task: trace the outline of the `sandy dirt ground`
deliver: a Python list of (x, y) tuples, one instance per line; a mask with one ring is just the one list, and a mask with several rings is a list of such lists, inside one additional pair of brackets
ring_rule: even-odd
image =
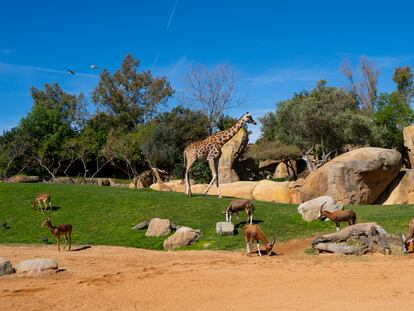
[(14, 264), (26, 259), (39, 258), (57, 258), (62, 271), (53, 275), (35, 278), (29, 277), (6, 276), (0, 278), (0, 310), (215, 310), (410, 310), (414, 310), (414, 289), (410, 288), (413, 283), (414, 255), (398, 256), (373, 255), (354, 257), (332, 255), (306, 256), (303, 251), (310, 243), (306, 241), (289, 241), (276, 247), (276, 256), (257, 256), (248, 257), (242, 252), (190, 251), (162, 252), (120, 247), (98, 246), (75, 251), (58, 253), (55, 246), (0, 246), (0, 256), (7, 258)]

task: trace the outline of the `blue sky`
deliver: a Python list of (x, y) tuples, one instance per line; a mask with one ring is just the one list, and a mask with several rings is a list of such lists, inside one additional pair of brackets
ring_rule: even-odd
[[(89, 65), (94, 64), (112, 71), (117, 69), (122, 59), (129, 52), (140, 60), (142, 69), (152, 69), (154, 74), (166, 76), (176, 90), (180, 90), (185, 75), (193, 65), (201, 63), (211, 67), (223, 63), (231, 64), (237, 72), (237, 97), (243, 100), (243, 106), (226, 112), (238, 118), (242, 112), (250, 111), (256, 119), (267, 111), (274, 110), (277, 101), (291, 97), (294, 92), (312, 88), (316, 80), (325, 79), (331, 85), (347, 87), (346, 81), (338, 69), (345, 58), (350, 60), (356, 70), (360, 56), (365, 56), (380, 68), (379, 91), (389, 91), (394, 88), (391, 78), (393, 69), (398, 66), (414, 66), (414, 47), (412, 17), (414, 6), (410, 1), (333, 1), (200, 1), (192, 0), (136, 1), (2, 1), (0, 13), (0, 132), (17, 125), (21, 117), (26, 115), (32, 104), (29, 93), (31, 86), (42, 87), (45, 83), (58, 82), (66, 92), (89, 94), (98, 81), (99, 71), (90, 69)], [(68, 67), (79, 73), (75, 77), (66, 73)], [(259, 125), (253, 129), (253, 141), (259, 134)], [(172, 107), (175, 102), (173, 98), (169, 103)]]

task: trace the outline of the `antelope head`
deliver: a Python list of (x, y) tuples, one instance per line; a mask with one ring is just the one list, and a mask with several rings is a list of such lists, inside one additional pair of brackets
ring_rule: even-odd
[(51, 219), (50, 217), (46, 217), (48, 218), (44, 220), (41, 226), (42, 227), (46, 227), (51, 224)]
[(275, 243), (275, 234), (273, 234), (272, 239), (266, 246), (267, 255), (270, 255), (272, 253), (272, 249)]

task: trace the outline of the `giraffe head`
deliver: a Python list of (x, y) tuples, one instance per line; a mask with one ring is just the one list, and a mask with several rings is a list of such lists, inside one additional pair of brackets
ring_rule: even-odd
[(248, 112), (247, 112), (241, 117), (241, 121), (242, 120), (246, 123), (251, 123), (255, 125), (257, 124), (253, 119), (250, 113)]

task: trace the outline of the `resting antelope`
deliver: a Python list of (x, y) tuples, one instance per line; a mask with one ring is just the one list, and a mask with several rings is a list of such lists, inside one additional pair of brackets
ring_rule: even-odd
[(409, 245), (413, 242), (414, 228), (414, 218), (410, 220), (408, 227), (407, 236), (406, 236), (403, 234), (401, 234), (401, 238), (403, 254), (408, 252)]
[[(36, 203), (37, 205), (37, 209), (41, 211), (42, 213), (43, 207), (45, 212), (48, 206), (51, 210), (52, 208), (51, 199), (51, 195), (50, 195), (47, 193), (39, 193), (37, 195), (32, 203), (32, 208), (35, 208)], [(43, 202), (43, 206), (42, 204)]]
[(238, 199), (236, 200), (232, 200), (228, 207), (227, 208), (224, 213), (225, 213), (226, 220), (227, 222), (231, 222), (232, 214), (236, 212), (237, 219), (239, 222), (239, 218), (238, 215), (239, 211), (245, 210), (247, 215), (247, 220), (246, 224), (250, 223), (251, 224), (252, 224), (253, 216), (253, 211), (255, 207), (254, 206), (251, 200), (242, 199)]
[(251, 244), (255, 241), (256, 241), (257, 249), (260, 257), (261, 255), (259, 240), (260, 241), (265, 245), (265, 250), (268, 255), (270, 255), (275, 242), (275, 237), (273, 236), (271, 243), (265, 236), (258, 225), (257, 224), (253, 224), (251, 225), (246, 225), (244, 228), (244, 234), (247, 250), (247, 255), (250, 256), (251, 254)]
[(60, 250), (60, 237), (63, 235), (65, 238), (65, 244), (63, 249), (65, 249), (68, 241), (69, 241), (69, 252), (71, 249), (71, 243), (72, 225), (70, 224), (59, 224), (55, 226), (51, 225), (51, 220), (52, 219), (48, 218), (42, 223), (42, 227), (46, 227), (55, 237), (57, 241), (58, 249), (59, 252)]
[(324, 205), (325, 204), (323, 204), (320, 209), (319, 215), (319, 219), (326, 217), (328, 218), (336, 224), (336, 231), (338, 232), (340, 227), (340, 223), (343, 222), (348, 222), (349, 225), (354, 225), (356, 222), (356, 214), (354, 211), (350, 210), (340, 210), (332, 212), (322, 210)]

